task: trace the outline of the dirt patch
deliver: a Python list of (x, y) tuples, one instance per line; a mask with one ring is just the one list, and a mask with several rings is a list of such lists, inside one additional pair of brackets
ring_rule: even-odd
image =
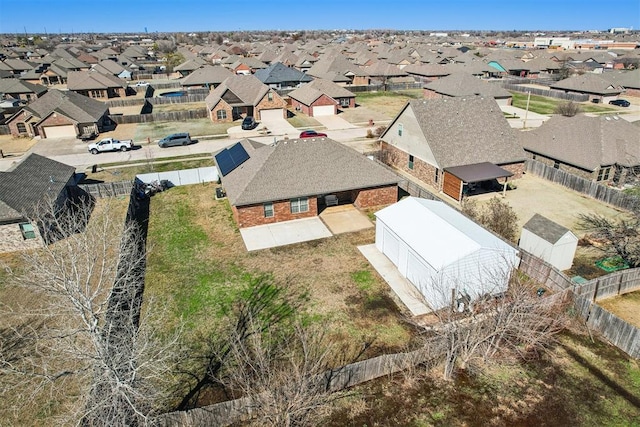
[(637, 327), (640, 328), (640, 291), (636, 291), (630, 293), (598, 301), (598, 305), (609, 311)]
[(407, 90), (409, 91), (392, 92), (356, 93), (356, 108), (345, 108), (341, 110), (340, 117), (352, 123), (362, 123), (370, 120), (377, 121), (388, 121), (394, 118), (400, 111), (409, 99), (415, 99), (422, 98), (422, 90)]
[[(527, 173), (523, 178), (513, 181), (517, 188), (506, 192), (506, 201), (516, 212), (518, 216), (518, 225), (520, 229), (536, 213), (541, 215), (569, 229), (580, 237), (586, 233), (577, 227), (578, 215), (593, 213), (614, 219), (618, 218), (624, 211), (593, 199), (562, 186)], [(490, 193), (471, 197), (472, 200), (477, 200), (479, 204), (485, 203), (493, 197), (501, 197), (501, 193)]]

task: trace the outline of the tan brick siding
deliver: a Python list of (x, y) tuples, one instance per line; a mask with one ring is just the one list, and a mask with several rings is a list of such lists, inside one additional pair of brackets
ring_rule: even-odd
[[(233, 121), (233, 111), (231, 106), (225, 101), (221, 99), (216, 105), (210, 112), (210, 117), (213, 122), (222, 123), (228, 123)], [(217, 112), (220, 110), (225, 110), (227, 113), (225, 119), (217, 119)]]
[[(275, 109), (281, 108), (286, 110), (287, 106), (287, 102), (279, 95), (272, 89), (268, 92), (255, 107), (256, 111), (256, 119), (261, 120), (260, 114), (260, 110)], [(270, 102), (268, 98), (270, 92), (272, 95), (272, 99)], [(282, 117), (286, 119), (286, 116)]]
[(409, 169), (409, 154), (381, 140), (381, 161), (386, 164), (411, 175), (441, 191), (442, 179), (442, 171), (438, 170), (438, 179), (436, 183), (436, 167), (419, 159), (414, 157), (413, 169)]

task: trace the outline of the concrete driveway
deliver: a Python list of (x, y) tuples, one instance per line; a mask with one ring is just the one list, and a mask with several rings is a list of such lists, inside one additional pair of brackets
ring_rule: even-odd
[(240, 232), (248, 251), (252, 251), (314, 240), (330, 237), (333, 235), (318, 216), (317, 217), (307, 218), (245, 228), (240, 229)]
[(332, 115), (328, 116), (314, 116), (313, 118), (319, 122), (329, 130), (336, 130), (356, 128), (357, 127), (344, 119), (338, 115)]
[(287, 136), (290, 138), (297, 138), (299, 135), (299, 130), (292, 126), (288, 121), (283, 118), (269, 118), (259, 122), (256, 130), (264, 129), (262, 128), (267, 127), (270, 136), (275, 137)]
[[(507, 106), (501, 105), (500, 107), (502, 111), (508, 114), (515, 114), (519, 118), (507, 119), (511, 127), (521, 129), (526, 127), (527, 128), (538, 127), (542, 125), (542, 123), (550, 118), (550, 116), (540, 114), (529, 111), (528, 112), (524, 109), (519, 108), (511, 106)], [(526, 123), (524, 122), (526, 117)]]

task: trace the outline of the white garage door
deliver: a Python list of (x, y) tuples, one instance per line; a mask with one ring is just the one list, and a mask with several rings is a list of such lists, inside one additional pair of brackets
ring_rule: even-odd
[(72, 137), (76, 137), (76, 133), (74, 125), (65, 125), (61, 126), (54, 126), (42, 127), (46, 138), (53, 138)]
[(334, 115), (335, 113), (335, 106), (331, 105), (327, 106), (314, 106), (313, 109), (313, 116), (323, 116)]
[(284, 119), (284, 110), (282, 109), (270, 109), (266, 110), (260, 110), (260, 119), (261, 121), (279, 119)]
[(398, 238), (393, 235), (392, 233), (385, 229), (383, 237), (383, 253), (392, 261), (394, 265), (398, 266), (399, 260), (399, 249), (400, 247)]

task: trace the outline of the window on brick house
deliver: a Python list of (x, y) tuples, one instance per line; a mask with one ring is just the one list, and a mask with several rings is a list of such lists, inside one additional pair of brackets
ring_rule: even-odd
[(556, 169), (559, 169), (560, 165), (559, 161), (554, 161), (554, 165), (552, 166)]
[(27, 133), (27, 129), (25, 123), (17, 123), (17, 127), (18, 133), (23, 134)]
[(269, 101), (273, 101), (273, 94), (270, 90), (267, 95), (268, 102)]
[(290, 209), (292, 214), (306, 212), (309, 210), (308, 199), (307, 197), (304, 197), (300, 198), (290, 199)]
[(268, 202), (263, 204), (264, 216), (266, 218), (270, 218), (274, 216), (274, 209), (273, 204), (272, 202)]
[(413, 155), (409, 155), (408, 166), (409, 169), (413, 170), (414, 168), (414, 157)]
[(218, 120), (223, 120), (227, 118), (227, 111), (225, 110), (219, 110), (216, 112), (216, 116)]
[(398, 124), (398, 136), (402, 136), (403, 132), (403, 124)]
[(435, 172), (434, 179), (435, 183), (438, 183), (439, 177), (439, 169), (437, 168), (436, 167)]
[(611, 169), (610, 167), (604, 167), (606, 168), (601, 168), (598, 172), (597, 181), (607, 181), (609, 178), (610, 173)]

